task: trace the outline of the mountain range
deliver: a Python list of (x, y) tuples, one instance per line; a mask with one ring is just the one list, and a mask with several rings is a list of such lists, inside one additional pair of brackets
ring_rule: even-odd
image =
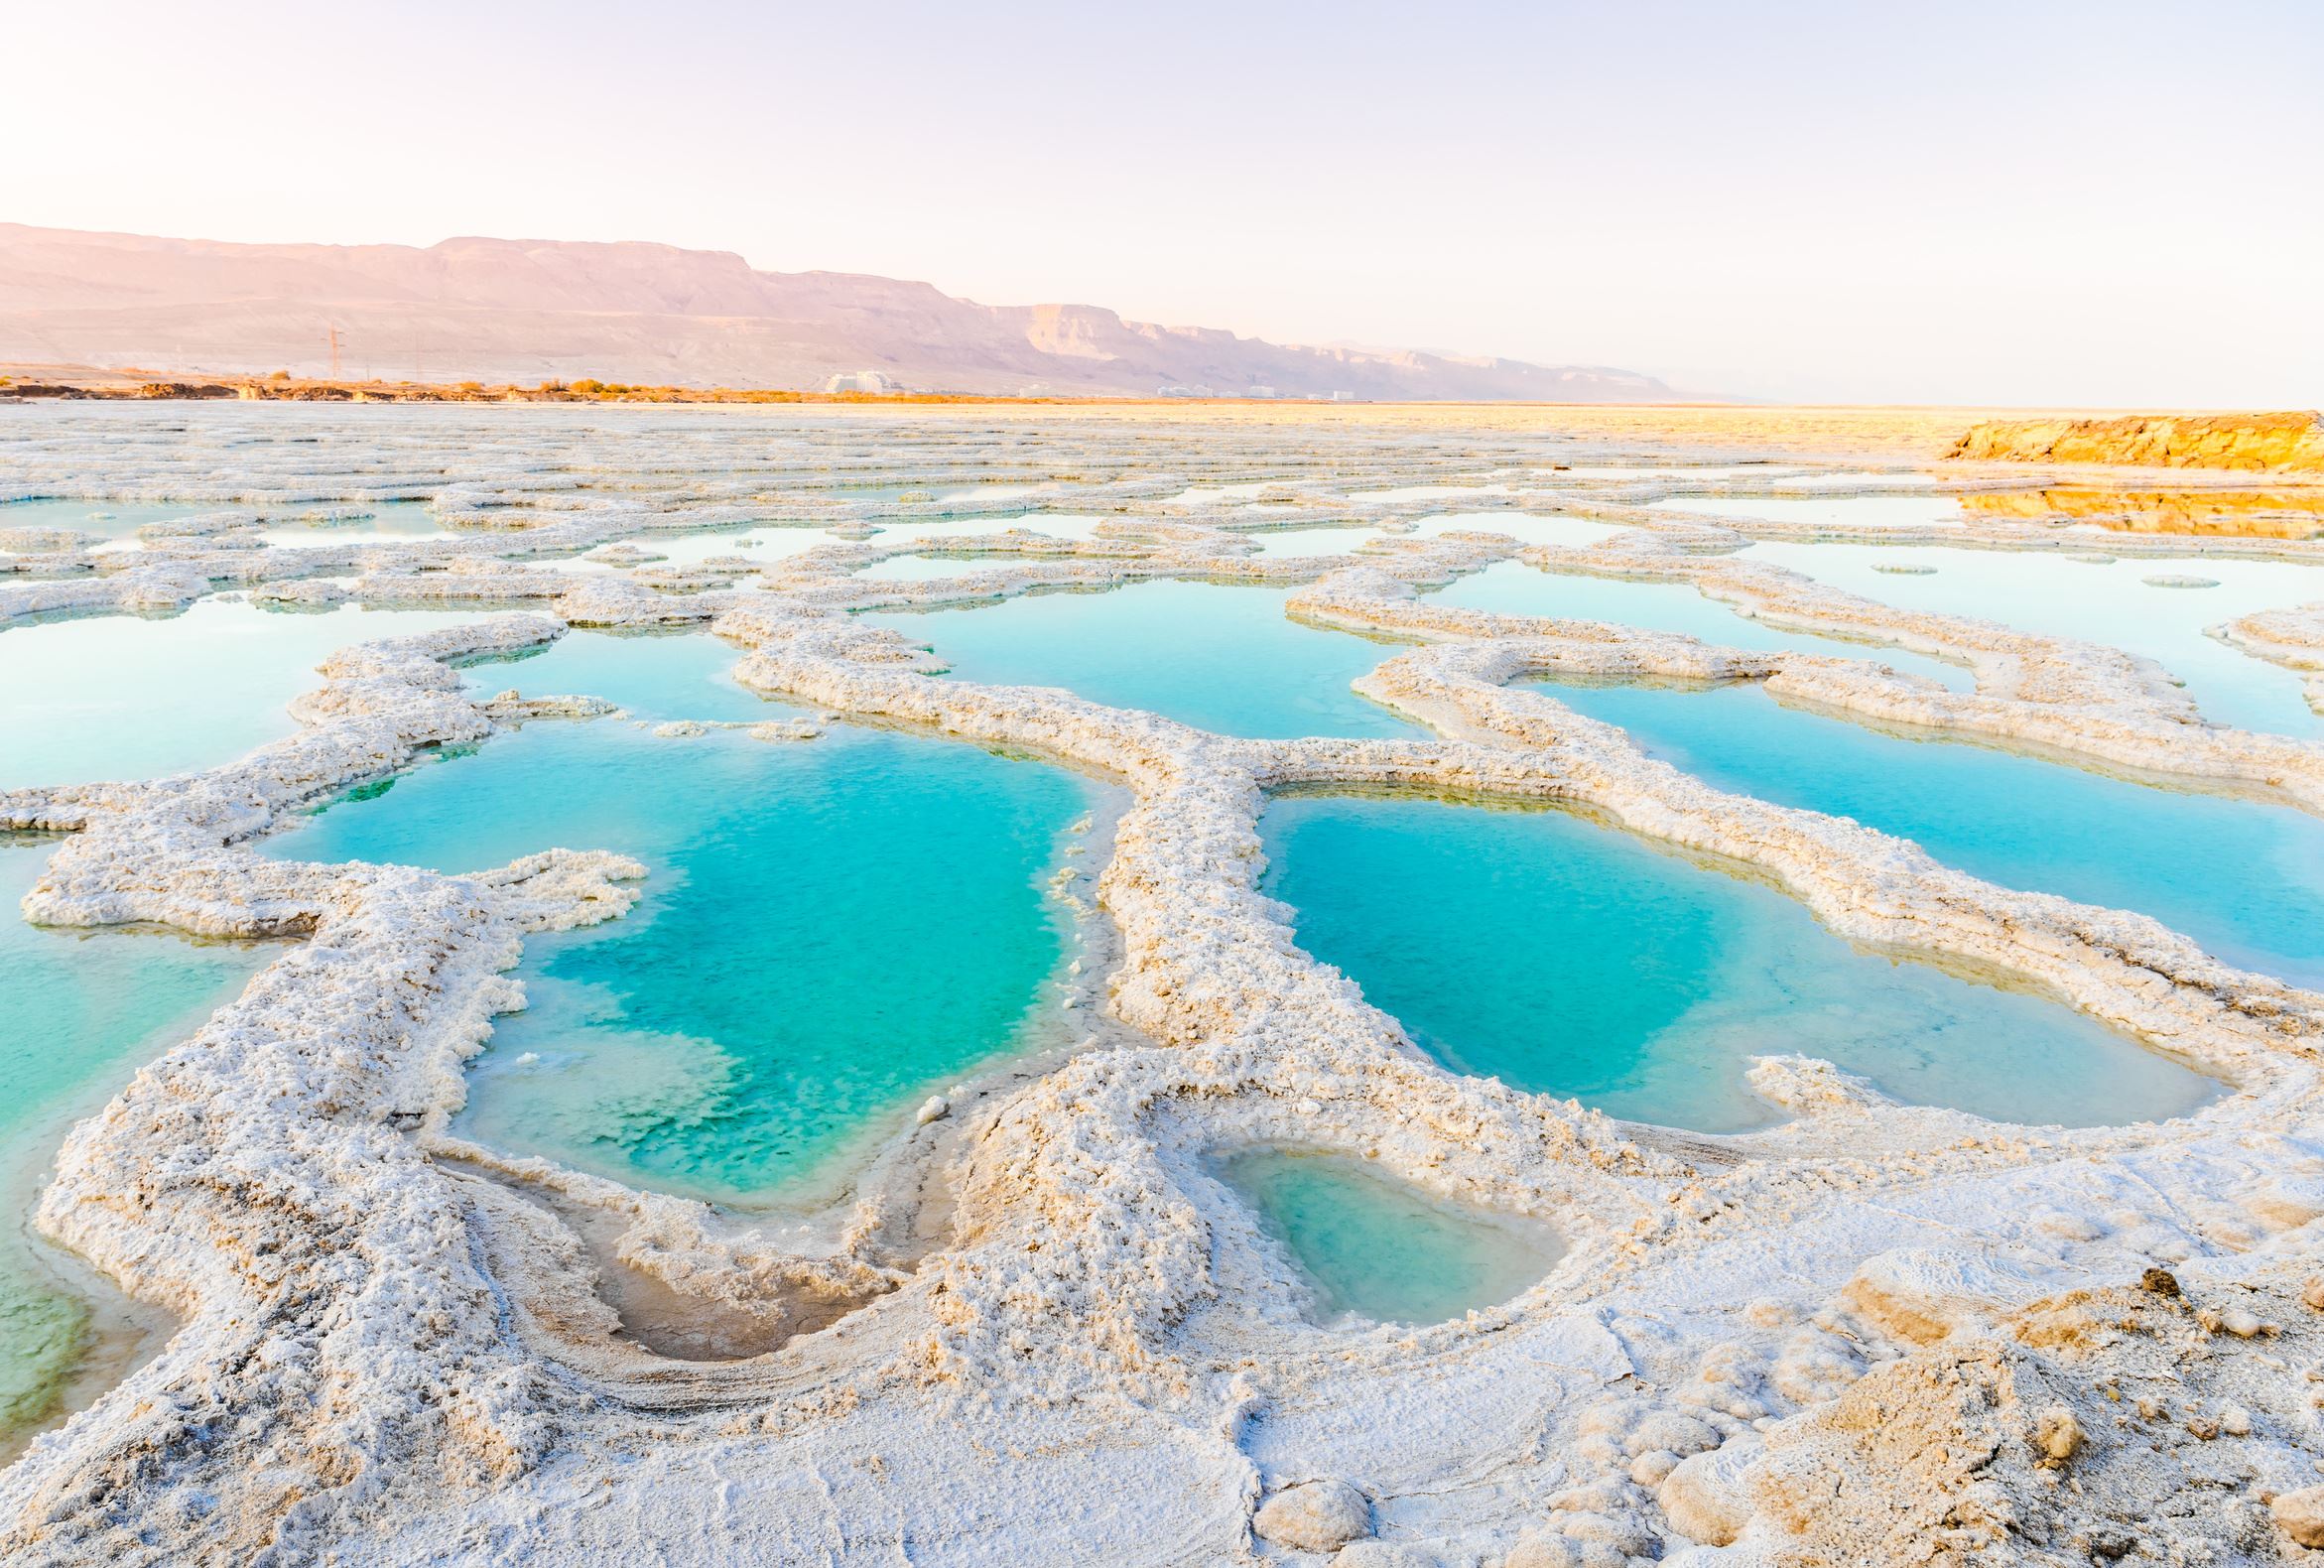
[(1657, 379), (1629, 371), (1418, 351), (1277, 344), (1216, 328), (1148, 325), (1092, 305), (983, 306), (919, 283), (857, 273), (757, 271), (738, 255), (642, 242), (584, 242), (459, 237), (429, 246), (233, 243), (0, 224), (0, 361), (134, 366), (160, 371), (525, 382), (588, 377), (644, 384), (1019, 394), (1155, 396), (1158, 392), (1406, 399), (1660, 402), (1679, 396)]

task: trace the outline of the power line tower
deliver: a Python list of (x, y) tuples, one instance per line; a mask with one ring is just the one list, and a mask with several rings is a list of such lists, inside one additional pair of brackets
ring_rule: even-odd
[(327, 327), (327, 337), (329, 356), (329, 378), (334, 381), (342, 379), (341, 356), (341, 338), (340, 329), (334, 325)]

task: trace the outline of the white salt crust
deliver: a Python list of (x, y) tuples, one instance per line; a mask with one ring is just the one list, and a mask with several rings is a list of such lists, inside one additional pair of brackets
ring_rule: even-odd
[[(1437, 609), (1412, 589), (1520, 552), (1507, 538), (1392, 539), (1353, 557), (1250, 558), (1237, 508), (1165, 501), (1208, 471), (1188, 461), (1164, 479), (1050, 481), (1059, 501), (1139, 511), (1086, 543), (965, 536), (963, 579), (877, 584), (847, 574), (926, 542), (835, 544), (738, 572), (724, 563), (585, 571), (500, 561), (494, 536), (368, 547), (358, 597), (538, 609), (335, 655), (288, 738), (207, 774), (0, 795), (0, 825), (69, 832), (25, 907), (32, 919), (303, 939), (67, 1139), (38, 1225), (183, 1324), (164, 1350), (0, 1477), (0, 1548), (12, 1562), (598, 1560), (973, 1562), (1292, 1560), (1470, 1564), (2282, 1560), (2324, 1448), (2302, 1370), (2324, 1352), (2316, 1055), (2324, 998), (2221, 964), (2147, 918), (1992, 886), (1860, 825), (1721, 793), (1638, 752), (1621, 732), (1506, 683), (1541, 673), (1749, 680), (1838, 714), (2036, 743), (2052, 754), (2243, 788), (2316, 810), (2314, 751), (2202, 723), (2149, 665), (2107, 650), (1895, 610), (1721, 557), (1699, 522), (1524, 558), (1557, 569), (1683, 578), (1777, 624), (1871, 638), (1970, 665), (1970, 697), (1855, 660), (1714, 648), (1680, 636)], [(251, 847), (310, 803), (509, 723), (601, 712), (578, 698), (467, 699), (446, 662), (527, 647), (571, 625), (701, 625), (741, 646), (739, 679), (830, 713), (1056, 758), (1126, 789), (1090, 929), (1110, 959), (1084, 1046), (1041, 1072), (973, 1090), (907, 1130), (840, 1211), (808, 1221), (743, 1218), (473, 1146), (446, 1130), (526, 934), (619, 916), (641, 867), (581, 847), (477, 875), (275, 861)], [(2171, 1124), (2062, 1131), (1893, 1104), (1821, 1061), (1764, 1058), (1751, 1081), (1795, 1119), (1741, 1138), (1648, 1128), (1436, 1068), (1345, 979), (1296, 948), (1286, 910), (1259, 894), (1258, 814), (1271, 790), (1397, 787), (1566, 804), (1769, 878), (1844, 937), (2037, 985), (2223, 1078), (2234, 1092)], [(1152, 576), (1300, 584), (1294, 614), (1406, 640), (1358, 689), (1438, 730), (1437, 741), (1236, 740), (1048, 690), (929, 680), (930, 657), (845, 613)], [(1280, 1258), (1201, 1158), (1251, 1141), (1343, 1151), (1443, 1196), (1550, 1221), (1571, 1250), (1516, 1301), (1427, 1329), (1317, 1327)], [(170, 473), (169, 443), (133, 447), (113, 492), (282, 505), (430, 493), (449, 522), (522, 509), (566, 551), (724, 520), (720, 502), (600, 517), (535, 426), (504, 471), (297, 479), (294, 456), (260, 451), (235, 494)], [(1511, 455), (1467, 457), (1399, 439), (1336, 454), (1328, 480), (1288, 439), (1237, 467), (1320, 515), (1363, 483), (1491, 476)], [(608, 1303), (648, 1297), (763, 1354), (709, 1362), (656, 1355)], [(197, 587), (295, 582), (344, 558), (263, 545), (186, 558)], [(951, 451), (996, 440), (966, 417), (844, 431)], [(93, 566), (88, 577), (0, 584), (0, 594), (113, 585), (135, 574)], [(437, 460), (460, 446), (452, 420), (419, 424)], [(957, 478), (929, 459), (902, 482)]]

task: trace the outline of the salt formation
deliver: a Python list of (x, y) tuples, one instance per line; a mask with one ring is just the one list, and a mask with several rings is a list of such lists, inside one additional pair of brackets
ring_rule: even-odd
[(2280, 610), (2257, 612), (2212, 628), (2212, 634), (2249, 654), (2302, 673), (2306, 698), (2311, 709), (2324, 714), (2324, 603), (2309, 603)]
[[(302, 939), (193, 1038), (148, 1066), (65, 1141), (38, 1226), (181, 1324), (165, 1349), (0, 1476), (0, 1546), (12, 1562), (540, 1560), (819, 1561), (1465, 1564), (2273, 1561), (2324, 1539), (2314, 1367), (2324, 1360), (2324, 1143), (2316, 1136), (2324, 998), (2222, 963), (2149, 918), (1980, 881), (1864, 826), (1714, 790), (1517, 681), (1537, 674), (1745, 680), (1848, 719), (2035, 743), (2065, 764), (2114, 765), (2324, 811), (2317, 746), (2208, 723), (2154, 665), (2108, 649), (1881, 605), (1728, 554), (1758, 525), (1648, 512), (1641, 501), (1695, 487), (1665, 449), (1645, 479), (1558, 481), (1553, 466), (1634, 458), (1448, 412), (1345, 421), (968, 409), (924, 417), (206, 410), (43, 412), (0, 438), (0, 493), (277, 509), (428, 498), (448, 533), (385, 545), (269, 545), (248, 519), (153, 531), (128, 552), (21, 532), (0, 620), (168, 606), (230, 588), (294, 603), (338, 576), (361, 601), (475, 606), (474, 626), (346, 649), (295, 709), (299, 733), (206, 774), (0, 794), (0, 825), (67, 833), (24, 910), (52, 925), (138, 923)], [(466, 697), (452, 664), (550, 641), (570, 626), (694, 627), (736, 644), (740, 681), (833, 715), (1055, 758), (1124, 786), (1091, 930), (1096, 1014), (1080, 1049), (1027, 1081), (966, 1086), (921, 1110), (840, 1210), (807, 1226), (750, 1220), (469, 1143), (451, 1124), (526, 935), (621, 916), (643, 868), (587, 846), (553, 848), (480, 875), (272, 860), (253, 847), (306, 806), (515, 722), (589, 718), (589, 695)], [(2060, 1130), (1895, 1104), (1820, 1061), (1770, 1056), (1751, 1079), (1792, 1120), (1732, 1138), (1637, 1125), (1435, 1066), (1345, 978), (1299, 951), (1285, 909), (1261, 895), (1257, 817), (1271, 791), (1361, 786), (1567, 805), (1773, 880), (1846, 938), (2036, 987), (2219, 1075), (2234, 1092), (2172, 1124)], [(1434, 729), (1431, 740), (1239, 740), (1052, 690), (931, 679), (943, 660), (851, 612), (1111, 586), (1148, 577), (1286, 584), (1295, 616), (1397, 641), (1359, 689)], [(1350, 1155), (1435, 1195), (1553, 1223), (1570, 1250), (1514, 1301), (1425, 1328), (1320, 1326), (1205, 1156), (1256, 1143)], [(1974, 670), (1968, 695), (1861, 660), (1730, 649), (1621, 626), (1444, 610), (1417, 590), (1511, 557), (1545, 570), (1684, 581), (1772, 624), (1915, 650)], [(1308, 558), (1254, 555), (1254, 530), (1350, 520), (1360, 489), (1501, 484), (1510, 511), (1575, 508), (1631, 526), (1591, 549), (1528, 547), (1487, 527)], [(654, 540), (771, 520), (815, 528), (878, 520), (884, 532), (771, 561), (651, 562)], [(962, 558), (956, 578), (875, 582), (863, 566), (936, 549)], [(722, 1356), (661, 1355), (646, 1300)], [(1431, 497), (1363, 504), (1363, 520), (1410, 523), (1443, 508)], [(1088, 539), (1041, 535), (1046, 515), (1095, 515)], [(968, 499), (849, 499), (872, 484)], [(1840, 477), (1872, 493), (1905, 476), (1866, 469)]]

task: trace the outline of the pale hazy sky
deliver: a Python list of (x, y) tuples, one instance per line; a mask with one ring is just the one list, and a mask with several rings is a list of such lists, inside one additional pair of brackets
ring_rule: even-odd
[(846, 269), (921, 279), (989, 304), (1068, 300), (1279, 339), (1434, 346), (1644, 369), (1700, 390), (1842, 400), (2265, 406), (2324, 402), (2324, 0), (1793, 4), (1074, 4), (421, 3), (360, 5), (15, 0), (2, 24), (0, 219), (232, 239), (430, 242), (454, 234), (664, 241), (738, 252), (770, 270)]

